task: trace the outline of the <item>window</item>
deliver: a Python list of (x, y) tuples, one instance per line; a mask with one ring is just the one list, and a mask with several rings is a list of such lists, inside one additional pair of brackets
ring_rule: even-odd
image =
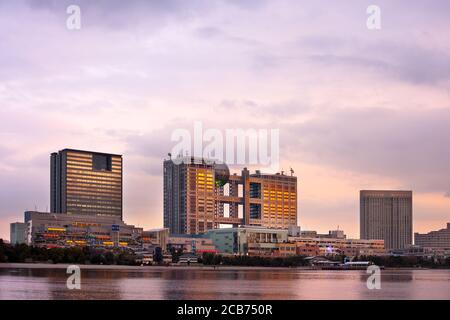
[(112, 171), (112, 164), (111, 166), (112, 161), (111, 156), (96, 154), (94, 154), (93, 157), (93, 170), (102, 171)]

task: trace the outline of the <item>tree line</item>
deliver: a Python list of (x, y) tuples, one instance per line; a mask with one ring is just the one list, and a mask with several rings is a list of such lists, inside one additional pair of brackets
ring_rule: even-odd
[(248, 256), (223, 256), (219, 254), (208, 253), (204, 253), (200, 259), (199, 258), (199, 263), (206, 265), (215, 265), (238, 266), (251, 266), (274, 267), (294, 267), (305, 266), (309, 263), (305, 260), (305, 256), (274, 257)]
[(376, 265), (391, 268), (413, 268), (417, 267), (428, 268), (450, 268), (450, 257), (445, 258), (441, 257), (433, 257), (411, 256), (360, 256), (355, 258), (351, 261), (371, 261)]
[(92, 264), (117, 265), (135, 265), (135, 254), (129, 251), (117, 250), (109, 250), (86, 247), (54, 248), (49, 248), (30, 246), (23, 244), (10, 245), (5, 243), (1, 238), (0, 241), (0, 262), (19, 263), (35, 262), (56, 263)]
[[(125, 251), (121, 249), (114, 249), (110, 250), (90, 247), (50, 248), (31, 246), (24, 244), (19, 244), (13, 245), (5, 243), (0, 238), (0, 263), (31, 263), (35, 262), (52, 263), (96, 264), (99, 265), (137, 265), (137, 255), (131, 251)], [(307, 266), (308, 262), (304, 256), (274, 257), (248, 256), (228, 256), (211, 253), (205, 253), (197, 260), (200, 264), (211, 266), (217, 265), (234, 266), (290, 267), (298, 267)], [(352, 261), (370, 261), (379, 266), (383, 266), (389, 268), (415, 267), (430, 268), (450, 268), (450, 257), (444, 258), (432, 257), (430, 258), (418, 256), (361, 256), (352, 258)], [(154, 264), (163, 264), (163, 253), (161, 248), (156, 248), (154, 254)], [(183, 250), (171, 248), (172, 262), (176, 264), (179, 260), (179, 257), (183, 254)], [(333, 256), (326, 259), (343, 262), (346, 256)]]

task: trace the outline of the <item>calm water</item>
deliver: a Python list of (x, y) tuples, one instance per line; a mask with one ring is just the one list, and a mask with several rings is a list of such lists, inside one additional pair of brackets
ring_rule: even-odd
[(126, 269), (119, 268), (107, 269), (82, 269), (81, 290), (67, 290), (66, 285), (67, 276), (63, 267), (55, 268), (43, 266), (38, 268), (19, 267), (11, 268), (0, 267), (0, 299), (446, 299), (450, 299), (450, 270), (382, 270), (381, 283), (381, 290), (368, 290), (366, 284), (368, 275), (363, 271), (326, 271), (283, 269), (237, 269), (206, 270), (178, 268), (146, 268)]

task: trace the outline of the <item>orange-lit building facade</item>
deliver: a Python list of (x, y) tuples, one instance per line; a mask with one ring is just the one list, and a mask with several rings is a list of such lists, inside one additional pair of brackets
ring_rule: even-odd
[(24, 212), (25, 219), (27, 244), (35, 246), (48, 247), (46, 248), (59, 247), (85, 246), (107, 248), (125, 248), (138, 249), (142, 247), (142, 236), (143, 230), (132, 225), (125, 224), (119, 217), (107, 216), (98, 216), (63, 214), (58, 214), (35, 212)]
[(337, 238), (313, 238), (293, 237), (289, 237), (289, 242), (295, 243), (297, 248), (297, 254), (310, 256), (317, 255), (335, 255), (340, 254), (348, 256), (375, 255), (386, 255), (384, 240), (347, 239)]
[(81, 215), (113, 216), (122, 218), (122, 155), (117, 155), (69, 149), (65, 149), (51, 155), (51, 212), (56, 213), (63, 213)]
[(264, 174), (258, 171), (252, 175), (245, 167), (239, 175), (235, 174), (227, 176), (226, 183), (220, 183), (223, 177), (219, 175), (214, 165), (204, 159), (188, 158), (189, 161), (180, 161), (176, 163), (171, 159), (164, 161), (164, 227), (169, 229), (171, 234), (193, 234), (204, 233), (209, 230), (216, 229), (223, 225), (229, 225), (235, 227), (240, 225), (255, 226), (277, 229), (286, 229), (291, 225), (297, 225), (297, 178), (291, 175), (277, 174)]

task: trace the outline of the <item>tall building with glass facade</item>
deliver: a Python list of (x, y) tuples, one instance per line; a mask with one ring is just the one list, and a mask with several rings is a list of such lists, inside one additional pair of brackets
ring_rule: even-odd
[(370, 240), (375, 239), (384, 240), (386, 249), (402, 249), (412, 245), (412, 191), (397, 191), (375, 190), (362, 190), (360, 193), (360, 238)]
[(16, 222), (10, 224), (10, 242), (12, 245), (17, 244), (21, 244), (26, 243), (27, 240), (26, 235), (27, 227), (26, 223)]
[(51, 204), (50, 208), (52, 213), (62, 213), (78, 215), (105, 216), (112, 216), (122, 218), (123, 203), (122, 196), (123, 192), (122, 173), (122, 156), (120, 155), (69, 149), (65, 149), (51, 155), (51, 172), (50, 176), (51, 182)]

